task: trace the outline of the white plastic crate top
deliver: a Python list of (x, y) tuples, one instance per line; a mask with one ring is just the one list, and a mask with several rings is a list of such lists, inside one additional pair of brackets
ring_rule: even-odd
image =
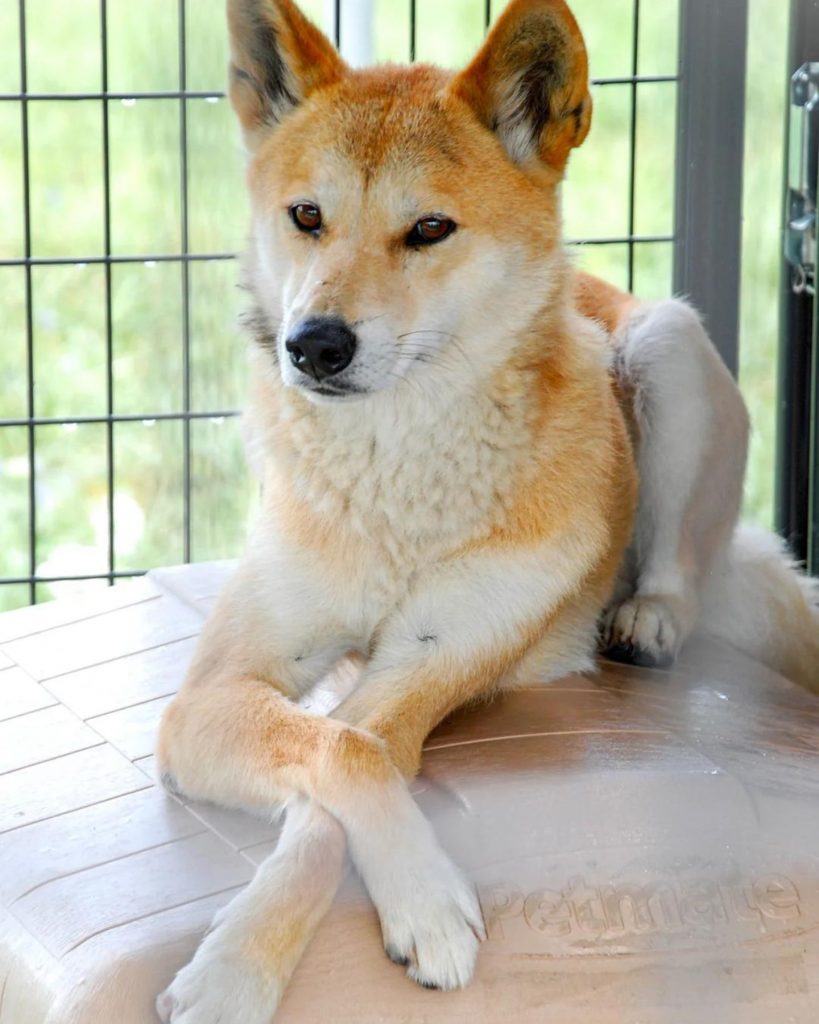
[[(600, 675), (522, 690), (445, 723), (431, 738), (415, 791), (446, 845), (477, 884), (489, 932), (472, 987), (448, 995), (419, 989), (383, 955), (376, 917), (357, 881), (351, 876), (299, 968), (277, 1019), (285, 1024), (495, 1024), (499, 1021), (566, 1024), (814, 1024), (819, 1017), (819, 700), (725, 649), (690, 650), (676, 671), (665, 673), (608, 666)], [(81, 603), (66, 601), (0, 615), (0, 1024), (155, 1024), (152, 1001), (193, 950), (214, 912), (236, 893), (275, 844), (276, 826), (240, 813), (178, 802), (153, 784), (152, 749), (158, 718), (182, 676), (197, 634), (229, 567), (223, 564), (164, 570)], [(317, 697), (318, 706), (331, 700), (329, 685)]]

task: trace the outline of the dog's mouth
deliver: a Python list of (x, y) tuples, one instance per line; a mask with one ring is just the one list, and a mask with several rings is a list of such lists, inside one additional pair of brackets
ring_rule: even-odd
[(300, 389), (310, 397), (315, 395), (318, 399), (334, 403), (359, 399), (369, 394), (366, 390), (353, 386), (332, 386), (325, 384), (299, 384)]

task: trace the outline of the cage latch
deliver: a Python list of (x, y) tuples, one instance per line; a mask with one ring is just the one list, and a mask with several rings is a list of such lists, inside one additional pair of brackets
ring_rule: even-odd
[(819, 62), (805, 63), (793, 76), (791, 90), (790, 125), (788, 163), (788, 215), (785, 236), (785, 256), (792, 268), (791, 284), (794, 292), (815, 294), (815, 284), (817, 241), (817, 169), (819, 165)]

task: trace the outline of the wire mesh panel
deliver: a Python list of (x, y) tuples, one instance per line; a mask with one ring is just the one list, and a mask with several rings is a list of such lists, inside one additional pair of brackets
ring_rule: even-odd
[[(0, 303), (4, 312), (0, 351), (0, 608), (118, 582), (160, 564), (237, 555), (254, 489), (244, 466), (237, 418), (244, 390), (244, 352), (234, 323), (240, 306), (233, 255), (242, 245), (246, 222), (239, 140), (223, 92), (227, 56), (223, 0), (73, 0), (12, 0), (0, 6)], [(589, 43), (596, 110), (591, 138), (572, 160), (565, 192), (566, 231), (583, 266), (650, 297), (670, 291), (678, 0), (574, 0), (573, 6)], [(414, 59), (456, 66), (468, 61), (503, 2), (493, 0), (305, 0), (302, 7), (338, 42), (351, 63)]]

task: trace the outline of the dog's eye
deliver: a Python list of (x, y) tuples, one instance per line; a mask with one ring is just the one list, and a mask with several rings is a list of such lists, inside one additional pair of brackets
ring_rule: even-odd
[(414, 247), (433, 244), (443, 241), (456, 230), (456, 224), (451, 220), (441, 217), (427, 217), (417, 222), (407, 236), (406, 245)]
[(322, 217), (320, 209), (315, 204), (305, 203), (297, 203), (290, 207), (289, 211), (291, 219), (296, 227), (300, 230), (307, 233), (314, 233), (319, 231), (322, 225)]

